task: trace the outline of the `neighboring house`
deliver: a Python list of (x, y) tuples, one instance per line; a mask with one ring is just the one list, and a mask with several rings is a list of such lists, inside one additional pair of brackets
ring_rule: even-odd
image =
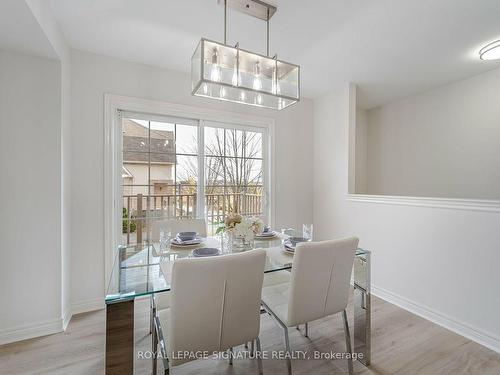
[[(151, 130), (130, 119), (124, 119), (122, 124), (123, 138), (123, 164), (122, 169), (123, 193), (125, 200), (127, 196), (137, 196), (137, 194), (150, 195), (166, 195), (174, 193), (174, 174), (175, 156), (174, 133), (171, 131)], [(136, 199), (132, 198), (130, 204), (131, 209), (136, 209)], [(150, 192), (148, 190), (148, 183), (151, 183)], [(150, 148), (148, 142), (151, 142)], [(126, 208), (128, 205), (124, 202)]]

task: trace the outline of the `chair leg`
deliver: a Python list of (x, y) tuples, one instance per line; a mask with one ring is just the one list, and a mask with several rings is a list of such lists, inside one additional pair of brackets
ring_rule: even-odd
[(156, 375), (157, 373), (157, 356), (158, 340), (156, 330), (156, 329), (153, 325), (152, 336), (152, 375)]
[(285, 347), (287, 355), (287, 356), (286, 360), (287, 364), (288, 375), (292, 375), (291, 362), (291, 354), (290, 349), (288, 332), (288, 328), (272, 311), (262, 300), (261, 304), (262, 306), (273, 319), (284, 329)]
[(349, 327), (348, 323), (347, 314), (345, 310), (343, 310), (342, 315), (343, 319), (345, 336), (346, 344), (346, 349), (350, 356), (348, 359), (348, 369), (349, 375), (353, 375), (353, 369), (352, 354), (351, 341)]
[(287, 366), (288, 375), (290, 375), (292, 374), (291, 363), (291, 355), (289, 341), (288, 329), (286, 326), (282, 326), (284, 330), (285, 344), (285, 348), (287, 356), (286, 360)]
[(233, 348), (230, 348), (229, 351), (229, 365), (233, 365)]
[(255, 347), (254, 340), (252, 340), (251, 343), (250, 350), (250, 354), (253, 355), (254, 355), (255, 351)]
[[(308, 324), (306, 321), (305, 326), (305, 331), (304, 335), (305, 337), (309, 337), (308, 334)], [(300, 326), (298, 325), (297, 324), (296, 328), (300, 333)]]
[(258, 336), (256, 339), (256, 347), (257, 351), (256, 353), (258, 364), (259, 375), (263, 375), (263, 367), (262, 360), (261, 349), (260, 340)]
[(153, 305), (154, 307), (153, 300), (153, 295), (151, 295), (150, 300), (150, 327), (149, 334), (152, 334), (153, 330), (154, 320), (154, 316)]

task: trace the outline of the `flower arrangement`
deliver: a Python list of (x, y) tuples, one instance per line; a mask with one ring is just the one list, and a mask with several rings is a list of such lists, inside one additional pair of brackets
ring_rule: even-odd
[(241, 215), (237, 213), (230, 213), (225, 219), (224, 224), (218, 228), (216, 233), (219, 233), (223, 231), (235, 238), (241, 239), (247, 242), (253, 240), (255, 235), (261, 233), (263, 228), (263, 222), (258, 218), (245, 218)]

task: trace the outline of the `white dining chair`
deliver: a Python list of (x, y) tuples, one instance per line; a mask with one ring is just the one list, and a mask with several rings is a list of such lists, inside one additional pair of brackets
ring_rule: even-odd
[[(299, 243), (295, 250), (288, 282), (268, 286), (263, 288), (262, 297), (263, 308), (275, 319), (284, 330), (286, 352), (289, 354), (286, 359), (287, 363), (288, 374), (292, 374), (288, 327), (297, 327), (302, 324), (306, 324), (306, 337), (307, 333), (307, 324), (312, 321), (341, 312), (343, 319), (347, 352), (352, 354), (349, 329), (346, 311), (350, 287), (350, 281), (355, 252), (358, 245), (358, 238), (352, 238), (315, 242)], [(349, 375), (353, 372), (352, 358), (348, 357), (348, 363)], [(287, 277), (284, 272), (282, 277)]]
[[(165, 220), (157, 220), (152, 222), (151, 229), (151, 241), (155, 242), (159, 241), (161, 230), (170, 230), (173, 237), (178, 233), (185, 231), (193, 231), (198, 233), (202, 237), (207, 237), (207, 228), (205, 219), (167, 219)], [(168, 308), (170, 304), (170, 294), (169, 291), (153, 294), (151, 298), (150, 309), (150, 333), (152, 333), (153, 327), (154, 317), (157, 311), (160, 311)]]
[[(232, 364), (232, 348), (256, 340), (257, 349), (260, 353), (259, 331), (260, 327), (260, 301), (266, 256), (265, 250), (258, 249), (245, 252), (205, 258), (185, 258), (177, 260), (172, 264), (171, 283), (170, 308), (158, 312), (155, 321), (153, 333), (153, 374), (156, 374), (158, 342), (165, 369), (165, 375), (169, 373), (170, 368), (196, 359), (189, 356), (179, 357), (176, 353), (195, 353), (204, 352), (213, 353), (229, 351), (230, 364)], [(262, 359), (257, 356), (259, 374), (263, 374)]]
[(198, 233), (202, 237), (207, 237), (206, 219), (167, 219), (165, 220), (156, 220), (152, 222), (151, 227), (151, 241), (159, 241), (160, 237), (161, 230), (169, 229), (171, 231), (171, 235), (174, 236), (178, 233), (185, 231), (193, 231)]

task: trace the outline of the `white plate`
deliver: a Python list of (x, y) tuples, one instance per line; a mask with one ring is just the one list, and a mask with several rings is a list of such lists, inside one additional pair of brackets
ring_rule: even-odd
[(173, 246), (180, 247), (185, 247), (196, 246), (202, 243), (202, 239), (199, 238), (192, 240), (187, 241), (179, 242), (177, 238), (173, 238), (171, 241), (171, 245)]
[(260, 238), (258, 239), (267, 238), (273, 238), (277, 236), (277, 233), (274, 231), (271, 232), (258, 234), (259, 235), (255, 235), (255, 238)]

